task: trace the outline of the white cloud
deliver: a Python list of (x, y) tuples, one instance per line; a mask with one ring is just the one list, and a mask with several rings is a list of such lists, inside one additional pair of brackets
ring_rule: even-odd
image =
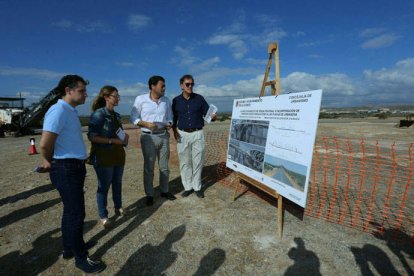
[(267, 65), (268, 61), (267, 59), (258, 59), (250, 58), (246, 58), (245, 61), (246, 63), (254, 65)]
[(255, 75), (263, 69), (259, 70), (258, 71), (257, 67), (238, 67), (234, 68), (222, 67), (219, 66), (221, 61), (220, 57), (216, 56), (203, 60), (197, 57), (192, 53), (193, 49), (191, 47), (185, 48), (178, 46), (177, 45), (173, 51), (177, 54), (171, 59), (170, 63), (176, 63), (180, 66), (186, 68), (189, 73), (193, 74), (197, 78), (196, 83), (203, 83), (214, 82), (230, 78), (231, 77), (233, 78), (239, 76), (250, 76)]
[(322, 75), (318, 76), (303, 72), (293, 72), (286, 77), (281, 80), (281, 87), (283, 87), (282, 91), (295, 92), (318, 89), (322, 89), (326, 91), (331, 94), (339, 95), (350, 96), (355, 94), (355, 86), (352, 81), (347, 75), (338, 73)]
[(395, 63), (395, 65), (389, 68), (384, 68), (376, 71), (370, 70), (365, 70), (363, 73), (364, 81), (365, 99), (362, 100), (375, 103), (379, 102), (384, 104), (406, 104), (413, 103), (414, 87), (414, 58), (406, 58), (408, 59), (401, 60)]
[(322, 58), (322, 56), (318, 54), (310, 54), (306, 57), (313, 59), (317, 59)]
[(177, 55), (173, 58), (171, 59), (171, 63), (176, 63), (180, 66), (183, 67), (189, 67), (194, 65), (194, 64), (200, 60), (200, 59), (194, 56), (192, 52), (194, 50), (190, 47), (184, 48), (185, 47), (175, 46), (174, 51)]
[(181, 46), (176, 46), (174, 51), (177, 55), (173, 58), (171, 60), (172, 63), (177, 63), (179, 66), (188, 68), (191, 72), (196, 73), (208, 71), (215, 67), (220, 63), (221, 59), (217, 56), (203, 60), (193, 55), (191, 47), (187, 48), (179, 47)]
[[(287, 93), (318, 89), (323, 89), (322, 105), (336, 107), (355, 106), (383, 104), (402, 104), (413, 103), (414, 87), (414, 58), (408, 58), (403, 60), (396, 62), (394, 66), (375, 71), (371, 70), (365, 70), (361, 76), (356, 78), (352, 78), (345, 74), (336, 73), (320, 75), (316, 75), (304, 72), (293, 72), (281, 79), (281, 94)], [(211, 101), (221, 103), (226, 100), (229, 105), (234, 98), (249, 97), (253, 97), (259, 94), (263, 79), (263, 74), (257, 74), (257, 77), (238, 81), (215, 87), (207, 86), (198, 86), (197, 89), (204, 95), (210, 98)], [(271, 94), (266, 92), (266, 96)]]
[(333, 41), (332, 39), (329, 39), (325, 40), (319, 40), (317, 41), (305, 42), (297, 45), (300, 47), (313, 47), (318, 46), (329, 43)]
[(155, 44), (149, 44), (143, 47), (145, 50), (150, 51), (155, 51), (159, 49), (160, 47), (161, 46), (157, 43), (158, 44), (153, 43)]
[(208, 39), (208, 43), (211, 45), (227, 45), (233, 53), (233, 57), (237, 60), (239, 60), (243, 58), (247, 52), (248, 51), (247, 46), (243, 39), (243, 35), (231, 34), (216, 34), (218, 35), (214, 35)]
[(129, 16), (128, 21), (128, 25), (130, 29), (134, 31), (138, 31), (146, 27), (151, 23), (152, 19), (149, 17), (145, 15), (139, 14), (133, 14)]
[(232, 23), (228, 26), (221, 28), (206, 41), (210, 45), (226, 45), (230, 50), (234, 59), (239, 60), (243, 58), (247, 54), (248, 48), (246, 42), (248, 35), (244, 34), (246, 29), (245, 20), (246, 18), (244, 10), (238, 10), (235, 18)]
[(230, 34), (218, 34), (220, 35), (215, 35), (209, 38), (208, 43), (212, 45), (225, 44), (229, 44), (242, 39), (240, 35)]
[[(389, 91), (393, 93), (406, 93), (406, 91), (413, 91), (414, 87), (414, 58), (408, 58), (397, 62), (392, 68), (386, 69), (384, 68), (378, 71), (366, 70), (363, 73), (366, 79), (370, 82), (372, 87)], [(395, 90), (401, 90), (399, 91), (393, 91)]]
[(298, 31), (295, 33), (291, 35), (294, 37), (301, 37), (306, 35), (306, 33), (302, 31)]
[[(293, 72), (286, 77), (281, 79), (281, 94), (318, 89), (324, 89), (323, 100), (324, 105), (342, 106), (347, 105), (352, 105), (356, 98), (355, 94), (359, 86), (353, 83), (353, 80), (343, 74), (314, 75), (303, 72)], [(234, 98), (256, 97), (259, 95), (264, 76), (263, 74), (258, 74), (256, 77), (244, 80), (239, 80), (233, 83), (229, 83), (218, 87), (213, 87), (206, 85), (197, 86), (195, 90), (207, 98), (210, 102), (215, 104), (217, 103), (222, 105), (222, 109), (228, 109)], [(269, 87), (264, 94), (267, 96), (271, 95)], [(224, 102), (228, 106), (223, 106)]]
[(390, 33), (388, 34), (383, 34), (368, 40), (361, 45), (362, 48), (366, 49), (370, 49), (383, 48), (388, 47), (395, 43), (397, 40), (401, 38), (402, 37), (395, 34)]
[(71, 21), (64, 19), (61, 20), (57, 22), (53, 23), (52, 24), (52, 25), (60, 28), (67, 29), (67, 30), (72, 29), (78, 32), (83, 33), (101, 32), (102, 33), (112, 33), (113, 29), (105, 23), (101, 21), (88, 22), (81, 24), (75, 24)]
[(208, 97), (249, 97), (256, 96), (259, 94), (261, 86), (263, 79), (263, 75), (259, 75), (252, 79), (244, 80), (240, 80), (233, 83), (228, 84), (218, 87), (213, 87), (206, 85), (198, 85), (196, 88), (197, 92), (202, 94), (203, 96)]
[(362, 37), (370, 37), (381, 34), (382, 33), (385, 31), (385, 28), (368, 28), (363, 30), (362, 30), (359, 35)]
[(117, 86), (115, 85), (123, 84), (124, 82), (124, 80), (120, 79), (105, 79), (104, 82), (109, 84), (113, 85)]
[(142, 94), (148, 93), (149, 89), (147, 84), (139, 82), (137, 83), (125, 85), (117, 87), (122, 98), (123, 97), (135, 97)]
[(262, 24), (262, 25), (266, 26), (270, 25), (274, 25), (281, 21), (281, 20), (276, 17), (273, 15), (259, 14), (257, 14), (253, 16), (255, 20)]
[(0, 67), (0, 75), (3, 76), (24, 76), (37, 78), (42, 79), (56, 79), (61, 77), (66, 74), (61, 72), (56, 72), (48, 70), (35, 68), (22, 68), (4, 67)]
[(115, 62), (116, 65), (127, 68), (144, 68), (148, 66), (148, 63), (144, 61), (136, 62), (125, 61), (121, 61), (119, 62)]
[(277, 29), (277, 30), (270, 31), (270, 30), (264, 34), (261, 38), (264, 43), (267, 44), (274, 41), (279, 41), (283, 38), (287, 36), (287, 32), (281, 29)]
[(256, 67), (251, 68), (249, 67), (238, 67), (234, 68), (222, 67), (215, 67), (207, 71), (201, 72), (197, 75), (197, 83), (210, 83), (229, 79), (230, 78), (236, 78), (242, 76), (249, 76), (256, 75), (263, 71), (261, 67), (260, 70)]
[(217, 56), (210, 58), (203, 61), (198, 65), (197, 71), (200, 70), (208, 70), (212, 67), (217, 65), (222, 60)]
[(111, 28), (104, 23), (100, 21), (94, 21), (96, 22), (91, 22), (83, 24), (84, 25), (79, 24), (75, 26), (76, 31), (80, 32), (81, 33), (89, 33), (96, 32), (107, 33), (111, 33), (113, 32), (112, 28)]
[(132, 62), (116, 62), (116, 65), (118, 65), (122, 67), (130, 68), (131, 67), (135, 67), (136, 65)]
[(61, 20), (52, 24), (54, 26), (60, 27), (63, 28), (69, 28), (74, 24), (71, 21), (64, 19)]
[(235, 14), (233, 22), (230, 25), (223, 28), (222, 33), (241, 33), (245, 31), (246, 27), (245, 23), (246, 19), (246, 14), (243, 9), (239, 9), (235, 11)]
[(228, 47), (234, 59), (239, 60), (243, 59), (246, 55), (251, 47), (260, 47), (274, 41), (279, 41), (289, 34), (280, 27), (275, 26), (278, 20), (272, 16), (262, 15), (257, 15), (253, 16), (255, 29), (256, 29), (258, 24), (261, 27), (262, 31), (258, 33), (257, 32), (251, 33), (247, 30), (250, 25), (246, 24), (246, 17), (244, 11), (238, 11), (238, 15), (229, 26), (221, 27), (207, 39), (206, 43), (210, 45), (224, 45)]

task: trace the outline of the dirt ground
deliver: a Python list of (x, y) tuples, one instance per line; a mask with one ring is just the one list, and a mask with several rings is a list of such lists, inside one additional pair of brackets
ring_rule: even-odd
[[(314, 218), (303, 216), (303, 209), (287, 203), (284, 215), (283, 239), (279, 240), (277, 234), (277, 210), (276, 205), (246, 194), (232, 202), (233, 190), (220, 184), (215, 174), (220, 161), (213, 154), (224, 149), (214, 145), (218, 141), (209, 142), (204, 174), (205, 199), (199, 199), (194, 194), (186, 198), (181, 198), (182, 186), (180, 180), (175, 145), (172, 141), (170, 164), (170, 191), (178, 196), (176, 201), (166, 201), (160, 198), (157, 187), (154, 206), (147, 207), (144, 200), (142, 155), (138, 140), (138, 129), (129, 129), (131, 144), (127, 150), (127, 160), (123, 181), (123, 203), (130, 216), (116, 219), (113, 229), (104, 230), (99, 221), (95, 197), (96, 189), (96, 177), (93, 168), (89, 166), (85, 186), (86, 217), (85, 221), (84, 238), (96, 242), (90, 254), (103, 260), (107, 266), (102, 275), (315, 275), (414, 275), (414, 247), (412, 243), (383, 240), (369, 234)], [(82, 275), (71, 260), (63, 260), (60, 254), (61, 250), (60, 220), (62, 211), (62, 203), (47, 174), (39, 174), (31, 171), (42, 161), (40, 155), (29, 156), (29, 137), (7, 138), (0, 139), (0, 164), (2, 168), (0, 182), (0, 275)], [(318, 136), (330, 136), (362, 138), (407, 144), (413, 142), (414, 128), (400, 129), (394, 127), (398, 119), (356, 121), (344, 120), (323, 120), (319, 122)], [(229, 121), (214, 123), (206, 127), (206, 134), (229, 128)], [(113, 216), (113, 202), (109, 200), (109, 215)], [(41, 136), (36, 134), (37, 147)], [(221, 145), (227, 141), (220, 141)]]

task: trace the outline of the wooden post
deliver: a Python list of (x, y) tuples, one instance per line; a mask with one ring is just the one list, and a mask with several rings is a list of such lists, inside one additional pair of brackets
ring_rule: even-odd
[(279, 239), (282, 239), (283, 229), (283, 198), (279, 193), (278, 200), (278, 233)]
[[(277, 42), (273, 42), (268, 45), (268, 50), (269, 56), (264, 78), (261, 89), (259, 97), (264, 96), (265, 87), (271, 85), (271, 91), (272, 95), (279, 95), (280, 91), (280, 85), (279, 62), (279, 55), (278, 46)], [(239, 172), (236, 172), (236, 175), (239, 180), (236, 186), (233, 196), (233, 203), (238, 196), (237, 192), (242, 184), (241, 185), (241, 181), (243, 180), (261, 190), (265, 192), (273, 197), (277, 198), (278, 204), (278, 233), (279, 239), (282, 239), (283, 229), (283, 198), (278, 192), (263, 184)], [(273, 57), (275, 61), (275, 81), (267, 81), (272, 61)]]

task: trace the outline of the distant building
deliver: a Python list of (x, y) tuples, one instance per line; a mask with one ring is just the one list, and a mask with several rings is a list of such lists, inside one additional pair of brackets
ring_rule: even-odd
[(378, 109), (379, 114), (380, 113), (383, 113), (390, 112), (390, 109), (388, 108), (382, 108)]

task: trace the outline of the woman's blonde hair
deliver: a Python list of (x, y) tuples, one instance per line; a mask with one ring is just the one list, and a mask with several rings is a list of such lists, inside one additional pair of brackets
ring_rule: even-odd
[(118, 91), (118, 89), (116, 87), (107, 85), (103, 87), (102, 87), (98, 96), (96, 97), (95, 98), (92, 104), (92, 111), (95, 111), (100, 108), (106, 106), (105, 96), (110, 96), (114, 91)]

